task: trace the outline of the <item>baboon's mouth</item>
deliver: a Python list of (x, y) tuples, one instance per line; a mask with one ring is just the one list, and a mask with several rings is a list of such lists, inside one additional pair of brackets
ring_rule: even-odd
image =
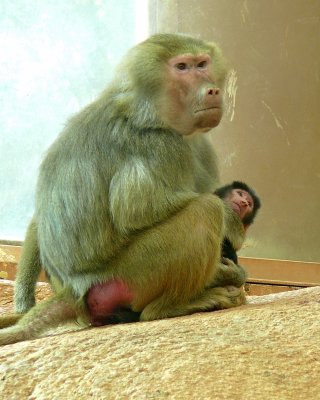
[(195, 113), (195, 114), (201, 112), (210, 110), (215, 109), (220, 109), (220, 107), (214, 106), (213, 107), (209, 107), (201, 109), (196, 110)]

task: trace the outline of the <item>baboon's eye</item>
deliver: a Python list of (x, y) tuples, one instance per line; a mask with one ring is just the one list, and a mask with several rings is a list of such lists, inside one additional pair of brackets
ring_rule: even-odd
[(197, 68), (201, 68), (199, 69), (204, 68), (207, 66), (207, 61), (200, 61), (202, 62), (198, 63)]
[(182, 62), (180, 63), (179, 63), (175, 65), (176, 69), (180, 70), (182, 71), (187, 69), (187, 64)]

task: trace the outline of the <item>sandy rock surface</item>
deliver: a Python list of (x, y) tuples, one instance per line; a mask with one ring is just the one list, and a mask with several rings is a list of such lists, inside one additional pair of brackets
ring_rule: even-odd
[[(320, 286), (291, 292), (249, 298), (249, 304), (230, 310), (196, 314), (189, 316), (152, 322), (110, 326), (61, 333), (61, 328), (40, 339), (0, 347), (0, 395), (2, 399), (176, 399), (226, 399), (230, 400), (269, 399), (304, 399), (309, 400), (320, 399)], [(9, 312), (12, 308), (12, 282), (0, 280), (0, 313)], [(43, 284), (38, 287), (38, 299), (48, 296), (50, 292), (47, 285)]]

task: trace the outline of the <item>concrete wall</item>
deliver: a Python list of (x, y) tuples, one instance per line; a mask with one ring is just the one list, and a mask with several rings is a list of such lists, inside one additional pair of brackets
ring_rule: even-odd
[(224, 121), (212, 134), (212, 139), (219, 156), (223, 183), (236, 179), (244, 180), (255, 188), (262, 199), (263, 205), (256, 221), (248, 233), (249, 239), (248, 247), (241, 251), (242, 255), (248, 256), (319, 262), (320, 258), (320, 111), (320, 0), (173, 0), (169, 1), (151, 1), (151, 24), (153, 31), (182, 32), (197, 35), (203, 38), (216, 41), (222, 48), (231, 68), (226, 94), (227, 105)]

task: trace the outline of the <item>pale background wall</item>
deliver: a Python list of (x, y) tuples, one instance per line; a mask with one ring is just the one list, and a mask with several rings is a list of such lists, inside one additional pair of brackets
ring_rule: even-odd
[(227, 90), (228, 109), (223, 123), (213, 131), (212, 139), (220, 159), (222, 183), (237, 179), (244, 180), (253, 186), (261, 197), (263, 204), (261, 211), (249, 232), (251, 246), (242, 251), (241, 255), (320, 262), (320, 0), (174, 0), (169, 1), (150, 1), (152, 26), (154, 31), (180, 32), (195, 34), (205, 39), (216, 41), (222, 48), (232, 68)]

